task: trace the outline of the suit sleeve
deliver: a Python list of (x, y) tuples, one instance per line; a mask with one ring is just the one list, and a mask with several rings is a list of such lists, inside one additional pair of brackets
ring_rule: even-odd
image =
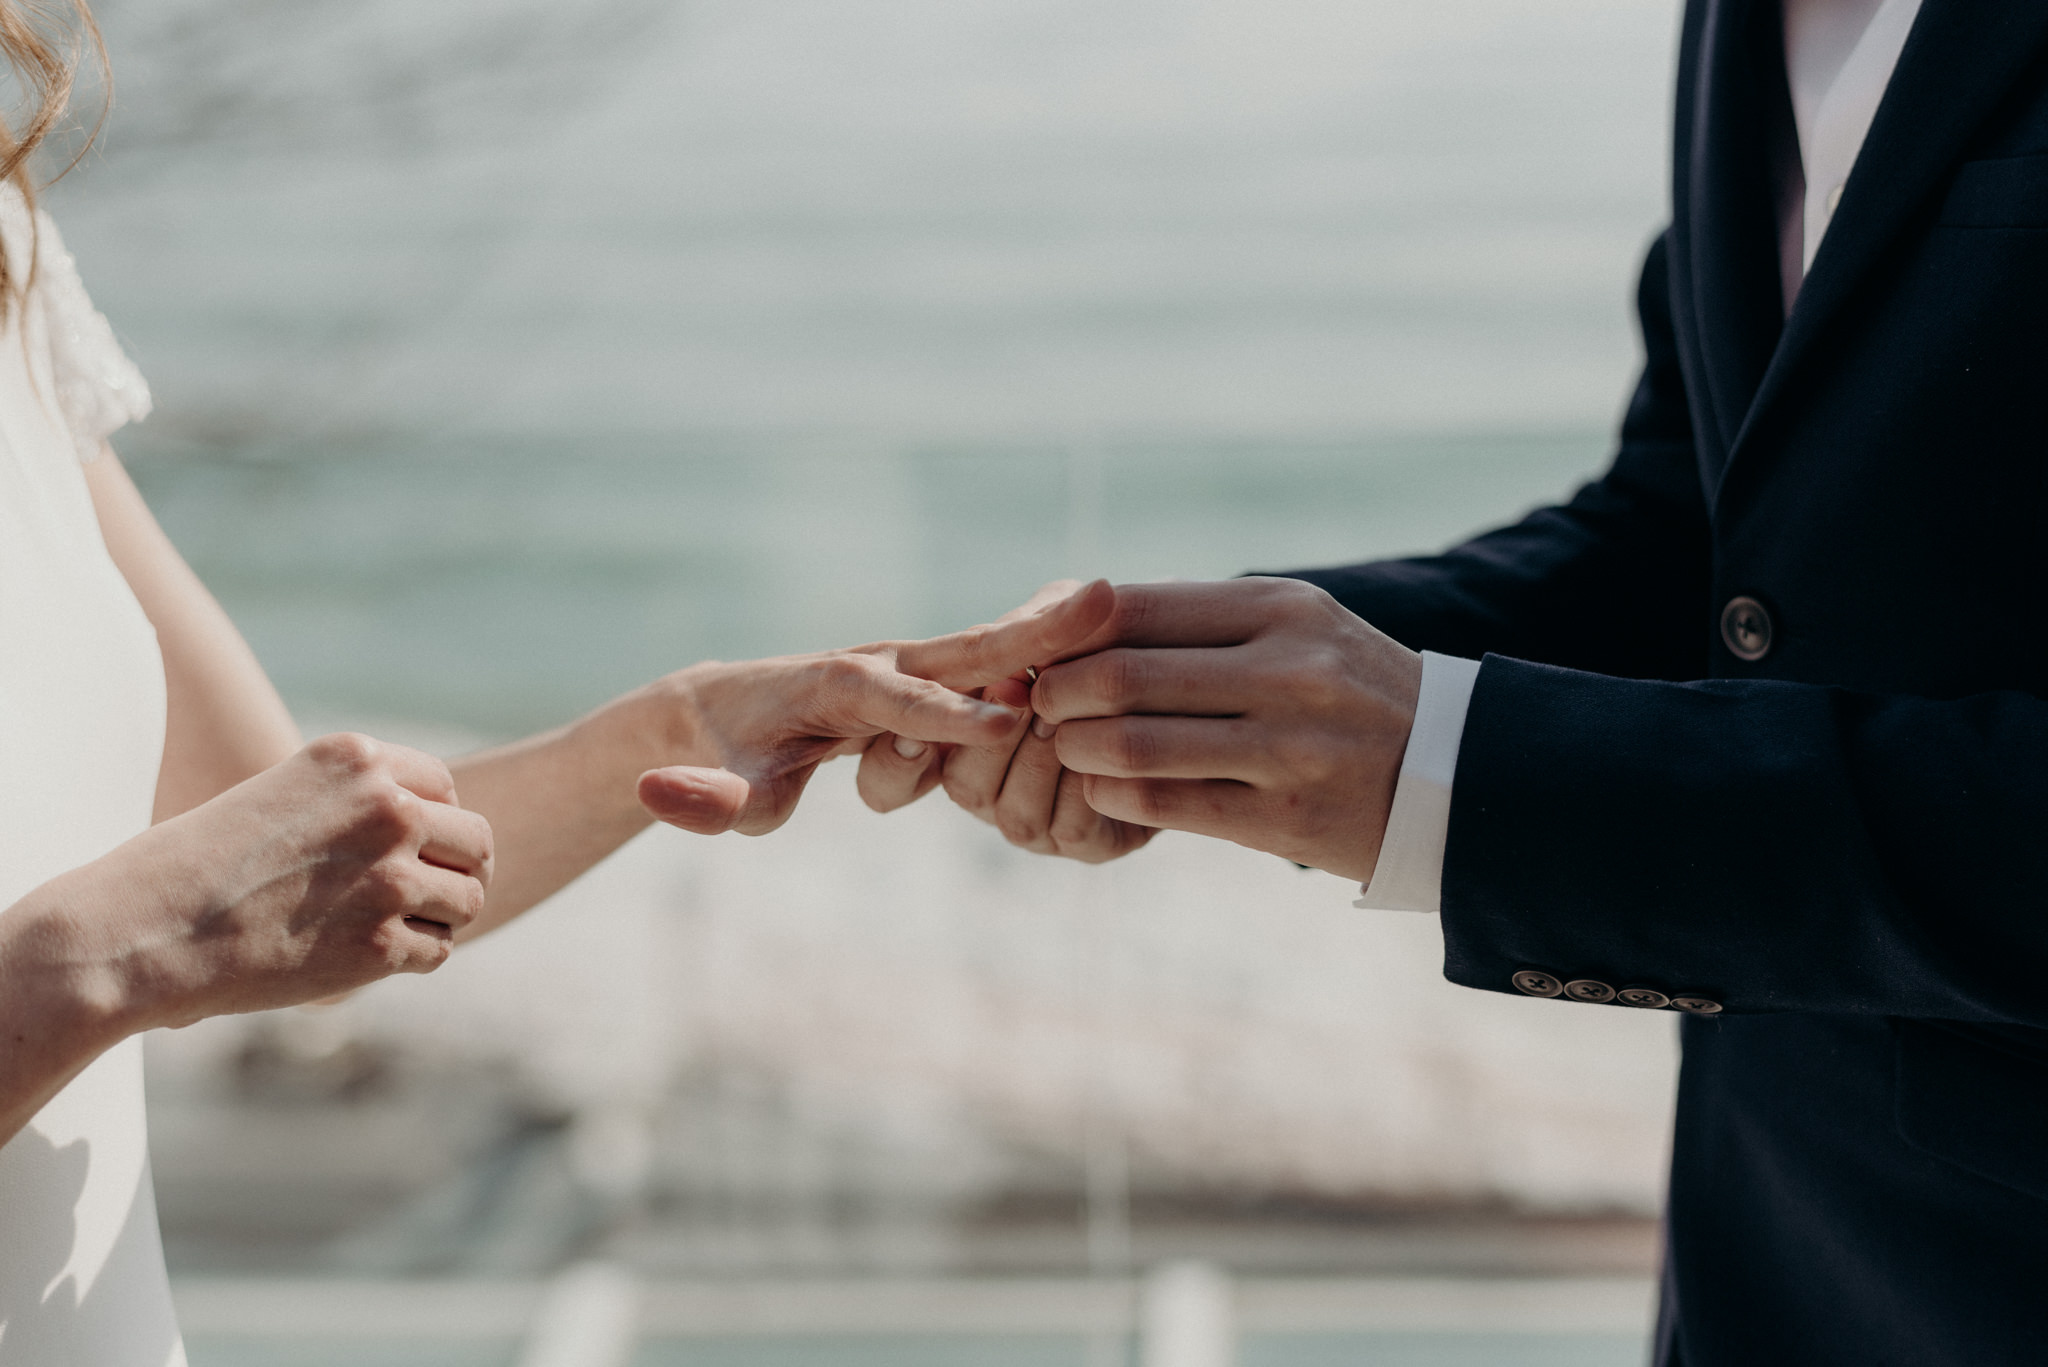
[(1701, 629), (1710, 595), (1708, 519), (1672, 326), (1664, 239), (1657, 240), (1646, 257), (1637, 294), (1646, 361), (1623, 423), (1619, 449), (1610, 469), (1562, 506), (1547, 507), (1440, 555), (1284, 574), (1322, 586), (1352, 611), (1411, 648), (1476, 659), (1489, 652), (1607, 674), (1642, 678), (1689, 679), (1706, 674), (1708, 641)]
[(2048, 915), (2042, 911), (2048, 863), (2048, 701), (2010, 691), (1944, 701), (1777, 682), (1727, 681), (1682, 684), (1620, 679), (1489, 657), (1474, 688), (1454, 783), (1442, 897), (1447, 976), (1465, 985), (1508, 992), (1518, 970), (1706, 996), (1733, 1012), (1804, 1011), (1863, 1013), (2048, 1027)]
[(1854, 1012), (2048, 1029), (2048, 699), (2009, 691), (1947, 701), (1769, 681), (1699, 681), (1708, 671), (1712, 609), (1708, 523), (1670, 317), (1663, 241), (1649, 251), (1638, 296), (1646, 359), (1611, 470), (1571, 499), (1438, 556), (1297, 573), (1410, 647), (1485, 659), (1470, 699), (1452, 788), (1441, 892), (1447, 977), (1470, 987), (1512, 993), (1518, 971), (1708, 999), (1730, 1012)]

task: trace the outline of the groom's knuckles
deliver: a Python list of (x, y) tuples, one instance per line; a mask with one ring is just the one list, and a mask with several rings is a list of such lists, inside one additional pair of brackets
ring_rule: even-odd
[(1105, 636), (1116, 645), (1157, 647), (1211, 647), (1243, 644), (1279, 623), (1304, 619), (1323, 620), (1336, 605), (1325, 591), (1297, 580), (1256, 577), (1214, 582), (1171, 582), (1117, 587), (1114, 612)]
[(1049, 668), (1040, 675), (1033, 693), (1033, 709), (1054, 723), (1083, 718), (1148, 713), (1214, 716), (1241, 713), (1248, 693), (1242, 653), (1231, 647), (1168, 648), (1117, 648)]
[(1084, 777), (1083, 797), (1091, 809), (1109, 818), (1156, 828), (1178, 828), (1181, 807), (1163, 781), (1090, 774)]
[(1083, 702), (1092, 702), (1108, 713), (1123, 712), (1143, 704), (1156, 682), (1156, 672), (1151, 655), (1139, 650), (1117, 649), (1092, 657), (1084, 677), (1088, 686), (1082, 693)]
[(1237, 777), (1245, 769), (1239, 723), (1229, 719), (1164, 716), (1135, 716), (1085, 719), (1062, 724), (1053, 742), (1061, 762), (1074, 771), (1115, 777), (1192, 778)]
[(1157, 730), (1142, 719), (1117, 717), (1077, 721), (1063, 724), (1055, 740), (1060, 760), (1068, 767), (1081, 772), (1120, 777), (1140, 777), (1154, 773), (1162, 757)]
[(1164, 583), (1120, 586), (1116, 591), (1115, 607), (1106, 634), (1109, 643), (1127, 646), (1209, 646), (1241, 643), (1255, 628), (1262, 615), (1258, 608), (1263, 595), (1244, 587), (1253, 581), (1228, 581), (1221, 583)]
[(1177, 830), (1236, 839), (1244, 823), (1241, 808), (1251, 792), (1242, 785), (1220, 780), (1136, 778), (1090, 775), (1084, 781), (1083, 794), (1089, 806), (1104, 815), (1141, 827)]
[(1032, 708), (1039, 715), (1056, 724), (1079, 718), (1113, 715), (1125, 709), (1125, 702), (1143, 675), (1144, 666), (1129, 649), (1114, 649), (1051, 667), (1040, 674), (1032, 690)]

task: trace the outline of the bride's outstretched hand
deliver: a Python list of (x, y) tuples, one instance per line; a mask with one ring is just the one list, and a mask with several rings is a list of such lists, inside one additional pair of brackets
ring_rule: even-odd
[[(986, 687), (982, 694), (1020, 708), (1010, 729), (993, 743), (937, 747), (888, 736), (877, 738), (862, 755), (859, 779), (860, 795), (871, 808), (884, 813), (910, 804), (941, 784), (956, 805), (1000, 829), (1007, 840), (1021, 848), (1090, 863), (1104, 863), (1144, 846), (1155, 832), (1150, 828), (1100, 815), (1086, 801), (1083, 777), (1064, 768), (1054, 750), (1049, 730), (1030, 717), (1031, 681), (1019, 676)], [(1026, 616), (1075, 591), (1076, 580), (1049, 583), (1002, 622)], [(1112, 643), (1102, 632), (1068, 652), (1069, 656), (1091, 652)]]
[(1016, 618), (925, 641), (880, 643), (847, 650), (729, 664), (714, 661), (685, 668), (657, 685), (674, 693), (673, 715), (683, 732), (672, 752), (691, 756), (693, 762), (649, 770), (639, 780), (640, 803), (658, 819), (693, 832), (763, 834), (786, 822), (816, 766), (837, 754), (853, 753), (881, 733), (929, 744), (991, 746), (1018, 729), (1021, 709), (971, 696), (975, 691), (1064, 657), (1100, 628), (1113, 612), (1115, 595), (1107, 581), (1096, 581)]

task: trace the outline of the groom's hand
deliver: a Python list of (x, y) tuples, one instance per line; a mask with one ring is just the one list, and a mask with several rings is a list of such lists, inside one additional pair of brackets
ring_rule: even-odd
[[(858, 789), (870, 808), (883, 813), (910, 804), (941, 784), (955, 804), (1001, 830), (1007, 840), (1023, 849), (1095, 863), (1104, 862), (1141, 847), (1154, 833), (1153, 829), (1103, 816), (1088, 806), (1083, 796), (1083, 777), (1063, 768), (1053, 750), (1050, 727), (1033, 728), (1029, 710), (1030, 680), (1021, 674), (981, 689), (981, 696), (1020, 709), (1011, 727), (991, 744), (940, 746), (891, 735), (877, 736), (862, 755)], [(1000, 623), (1027, 617), (1075, 592), (1079, 581), (1065, 580), (1048, 584)], [(1063, 656), (1107, 643), (1107, 623), (1088, 640), (1074, 644)]]
[(1422, 659), (1348, 612), (1320, 588), (1284, 579), (1243, 579), (1217, 583), (1174, 583), (1119, 587), (1115, 613), (1103, 633), (1110, 648), (1040, 671), (1031, 698), (1038, 718), (1057, 727), (1051, 747), (1064, 768), (1084, 776), (1082, 796), (1093, 811), (1124, 822), (1221, 837), (1366, 883), (1375, 867), (1420, 688)]
[(1008, 706), (973, 696), (981, 689), (1067, 655), (1100, 630), (1114, 607), (1114, 591), (1098, 580), (999, 623), (925, 641), (880, 643), (851, 650), (730, 664), (710, 662), (676, 672), (656, 685), (676, 733), (662, 748), (684, 761), (650, 770), (639, 779), (640, 803), (659, 820), (700, 833), (766, 833), (786, 821), (817, 765), (835, 755), (859, 750), (883, 732), (925, 744), (992, 745), (1016, 729), (1024, 700), (1020, 688)]

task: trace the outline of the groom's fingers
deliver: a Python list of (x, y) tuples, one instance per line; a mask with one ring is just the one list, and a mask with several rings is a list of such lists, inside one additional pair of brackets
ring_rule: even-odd
[(1145, 647), (1213, 647), (1243, 644), (1291, 614), (1303, 611), (1308, 600), (1299, 581), (1268, 577), (1248, 577), (1223, 581), (1176, 581), (1117, 586), (1114, 614), (1095, 649), (1110, 645)]
[(1250, 649), (1242, 647), (1176, 648), (1116, 648), (1049, 667), (1039, 674), (1030, 697), (1035, 713), (1056, 725), (1078, 718), (1144, 714), (1199, 716), (1230, 716), (1242, 714), (1287, 681)]
[(697, 834), (719, 835), (740, 825), (751, 799), (751, 785), (741, 776), (725, 770), (692, 766), (674, 766), (647, 771), (638, 780), (638, 798), (645, 809), (659, 820)]
[(1141, 828), (1177, 830), (1250, 844), (1270, 825), (1268, 798), (1251, 785), (1225, 780), (1134, 779), (1087, 775), (1082, 781), (1085, 803), (1099, 814)]
[(958, 688), (976, 688), (1005, 679), (1077, 650), (1110, 621), (1118, 597), (1107, 581), (1097, 580), (1029, 614), (924, 641), (904, 643), (896, 648), (896, 665), (906, 673)]
[(1277, 757), (1269, 728), (1254, 721), (1238, 718), (1198, 718), (1167, 716), (1089, 718), (1063, 723), (1057, 729), (1054, 745), (1061, 764), (1078, 773), (1118, 778), (1223, 779), (1244, 783), (1269, 782), (1291, 767), (1299, 772), (1323, 762), (1319, 754)]

